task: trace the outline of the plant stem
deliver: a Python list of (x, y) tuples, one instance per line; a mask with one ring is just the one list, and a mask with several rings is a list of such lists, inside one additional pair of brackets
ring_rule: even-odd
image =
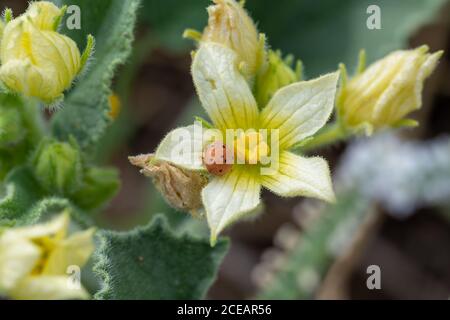
[(302, 151), (310, 151), (314, 149), (318, 149), (335, 143), (343, 140), (347, 138), (348, 134), (341, 124), (336, 122), (326, 126), (315, 136), (310, 140), (305, 143), (301, 148)]

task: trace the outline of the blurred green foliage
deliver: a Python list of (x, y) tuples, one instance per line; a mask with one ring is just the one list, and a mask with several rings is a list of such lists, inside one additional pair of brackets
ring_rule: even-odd
[(310, 299), (314, 297), (315, 293), (333, 262), (340, 254), (339, 250), (345, 249), (355, 236), (359, 227), (373, 211), (369, 205), (369, 201), (354, 190), (339, 195), (339, 199), (337, 204), (329, 207), (321, 213), (321, 217), (306, 233), (299, 235), (298, 245), (292, 251), (288, 252), (282, 267), (277, 272), (273, 281), (268, 284), (258, 297), (262, 299)]
[[(332, 0), (310, 1), (300, 0), (296, 1), (286, 0), (273, 1), (267, 0), (248, 0), (246, 6), (258, 24), (260, 30), (267, 34), (269, 42), (272, 48), (281, 50), (285, 53), (292, 53), (304, 62), (306, 74), (310, 77), (336, 69), (338, 63), (342, 62), (349, 66), (356, 65), (359, 49), (366, 49), (368, 54), (368, 62), (374, 61), (391, 51), (407, 47), (409, 38), (418, 28), (431, 19), (444, 4), (446, 0), (354, 0), (338, 1)], [(381, 10), (381, 30), (368, 30), (366, 23), (369, 14), (365, 12), (370, 5), (378, 5)]]
[[(405, 48), (410, 35), (432, 18), (447, 0), (348, 0), (344, 1), (328, 0), (315, 1), (299, 0), (246, 0), (245, 6), (257, 24), (260, 31), (266, 34), (272, 49), (280, 49), (286, 54), (291, 53), (304, 62), (306, 74), (311, 77), (336, 69), (339, 62), (356, 66), (359, 49), (367, 49), (369, 62), (377, 59), (393, 50)], [(141, 20), (152, 27), (152, 31), (163, 46), (176, 51), (184, 50), (189, 47), (189, 41), (181, 39), (181, 35), (186, 28), (193, 28), (201, 31), (207, 25), (207, 13), (205, 9), (213, 1), (203, 0), (189, 0), (185, 1), (171, 0), (162, 2), (157, 0), (145, 0), (141, 14)], [(378, 5), (381, 10), (381, 30), (368, 30), (366, 23), (369, 15), (366, 11), (370, 5)]]

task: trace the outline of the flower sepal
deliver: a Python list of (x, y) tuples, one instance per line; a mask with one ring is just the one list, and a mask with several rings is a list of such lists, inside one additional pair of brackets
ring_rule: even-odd
[(152, 178), (155, 185), (169, 205), (174, 208), (181, 211), (186, 211), (190, 213), (195, 217), (199, 218), (203, 217), (203, 205), (201, 199), (201, 192), (209, 180), (204, 173), (179, 167), (167, 161), (157, 159), (154, 154), (148, 154), (131, 157), (129, 157), (130, 163), (142, 169), (141, 173), (146, 176)]

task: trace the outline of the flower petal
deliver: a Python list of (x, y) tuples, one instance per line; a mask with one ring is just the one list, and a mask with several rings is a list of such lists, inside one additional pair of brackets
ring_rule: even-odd
[(47, 222), (31, 226), (24, 227), (13, 229), (7, 233), (17, 238), (32, 239), (40, 239), (45, 241), (50, 240), (54, 240), (54, 242), (60, 241), (66, 236), (70, 221), (70, 215), (68, 212), (64, 212), (51, 220)]
[(192, 67), (193, 80), (198, 94), (201, 101), (208, 114), (216, 127), (222, 130), (229, 129), (245, 129), (256, 128), (258, 117), (258, 108), (252, 93), (245, 79), (238, 70), (236, 53), (232, 50), (226, 47), (216, 43), (202, 43), (200, 49), (196, 52)]
[(331, 202), (335, 201), (335, 196), (333, 191), (330, 171), (327, 162), (321, 158), (304, 158), (289, 152), (285, 151), (280, 154), (280, 158), (278, 172), (272, 175), (261, 175), (261, 181), (263, 186), (280, 196), (287, 197), (303, 196), (316, 198)]
[(226, 227), (240, 218), (247, 213), (250, 213), (257, 208), (260, 202), (260, 197), (261, 185), (259, 179), (259, 172), (257, 167), (251, 168), (247, 166), (235, 166), (232, 172), (223, 177), (214, 179), (203, 189), (202, 194), (203, 203), (206, 209), (207, 217), (211, 232), (211, 242), (214, 244), (219, 233), (223, 231)]
[(83, 267), (93, 252), (95, 247), (94, 248), (93, 237), (96, 230), (92, 228), (87, 230), (75, 233), (68, 238), (62, 241), (51, 253), (41, 274), (50, 275), (65, 275), (68, 267), (74, 265), (79, 267)]
[(287, 149), (306, 138), (312, 135), (325, 125), (329, 118), (333, 110), (339, 73), (335, 72), (321, 77), (314, 80), (295, 83), (281, 89), (273, 97), (261, 114), (261, 118), (262, 128), (271, 129), (279, 129), (280, 149)]
[(204, 132), (201, 126), (197, 125), (191, 125), (191, 126), (179, 128), (172, 131), (166, 136), (160, 144), (155, 154), (155, 159), (166, 161), (183, 168), (190, 170), (204, 170), (202, 159)]
[(19, 281), (32, 271), (39, 259), (41, 254), (40, 248), (27, 239), (13, 237), (10, 232), (6, 231), (0, 238), (0, 292), (7, 292), (13, 288)]
[[(411, 56), (407, 56), (402, 68), (397, 73), (389, 87), (381, 96), (374, 109), (374, 118), (377, 123), (393, 123), (404, 117), (411, 112), (418, 109), (422, 106), (422, 94), (425, 80), (433, 73), (444, 51), (439, 51), (433, 54), (427, 54), (428, 47), (424, 46), (412, 51)], [(397, 106), (394, 108), (389, 108), (389, 106)]]
[(76, 299), (88, 299), (89, 295), (85, 289), (80, 285), (73, 284), (74, 281), (68, 276), (30, 276), (21, 281), (9, 294), (10, 298), (21, 300), (53, 300)]

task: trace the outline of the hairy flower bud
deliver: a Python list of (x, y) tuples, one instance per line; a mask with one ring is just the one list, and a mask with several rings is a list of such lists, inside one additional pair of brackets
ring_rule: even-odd
[(23, 122), (22, 117), (20, 113), (17, 109), (0, 107), (0, 149), (5, 148), (7, 149), (13, 145), (19, 143), (25, 136), (25, 131)]
[(78, 190), (82, 180), (82, 166), (80, 157), (80, 153), (77, 147), (70, 143), (60, 142), (49, 140), (44, 140), (39, 147), (32, 159), (32, 167), (36, 178), (46, 190), (62, 194), (70, 194)]
[(422, 94), (424, 82), (434, 70), (443, 52), (439, 51), (433, 54), (428, 53), (429, 48), (425, 45), (414, 50), (398, 51), (392, 53), (371, 65), (368, 69), (358, 74), (343, 86), (338, 102), (339, 114), (345, 126), (352, 128), (365, 127), (369, 132), (387, 126), (400, 126), (407, 121), (403, 118), (413, 111), (419, 109), (422, 104)]
[(176, 209), (189, 212), (195, 216), (198, 215), (198, 210), (202, 208), (201, 191), (208, 181), (206, 177), (200, 173), (180, 168), (168, 162), (162, 161), (153, 161), (153, 154), (143, 155), (133, 157), (129, 157), (130, 162), (134, 165), (142, 168), (141, 173), (148, 177), (152, 178), (156, 186), (169, 204)]
[(75, 42), (71, 39), (55, 31), (63, 14), (66, 9), (60, 9), (50, 2), (40, 1), (42, 2), (32, 2), (25, 13), (10, 22), (5, 26), (1, 43), (1, 57), (0, 79), (9, 90), (40, 99), (46, 103), (50, 103), (63, 97), (63, 92), (70, 87), (74, 79), (83, 67), (86, 55), (90, 54), (92, 47), (88, 45), (88, 49), (82, 56)]
[(52, 31), (56, 29), (55, 24), (58, 20), (65, 12), (65, 8), (60, 9), (51, 2), (43, 1), (33, 2), (28, 8), (26, 13), (29, 18), (38, 29), (43, 30), (47, 30)]
[(11, 151), (11, 147), (21, 143), (25, 139), (28, 132), (27, 124), (24, 115), (24, 111), (21, 107), (23, 102), (18, 96), (4, 94), (0, 96), (0, 150)]
[(238, 54), (241, 70), (248, 77), (255, 76), (261, 66), (263, 65), (265, 56), (265, 39), (263, 35), (259, 35), (256, 26), (241, 4), (238, 3), (234, 0), (213, 0), (215, 4), (208, 8), (209, 19), (208, 25), (205, 29), (201, 40), (207, 42), (214, 42), (219, 43), (232, 49)]
[(277, 52), (270, 50), (268, 54), (268, 63), (264, 69), (257, 75), (256, 82), (256, 96), (259, 107), (262, 108), (266, 106), (275, 93), (280, 89), (288, 85), (301, 80), (301, 61), (297, 62), (296, 70), (292, 70), (292, 56), (289, 56), (285, 59), (282, 58), (281, 52), (277, 51)]
[(91, 167), (86, 169), (83, 175), (83, 182), (82, 186), (71, 198), (80, 208), (89, 210), (96, 209), (102, 206), (116, 194), (120, 187), (119, 172), (114, 168), (105, 168)]

